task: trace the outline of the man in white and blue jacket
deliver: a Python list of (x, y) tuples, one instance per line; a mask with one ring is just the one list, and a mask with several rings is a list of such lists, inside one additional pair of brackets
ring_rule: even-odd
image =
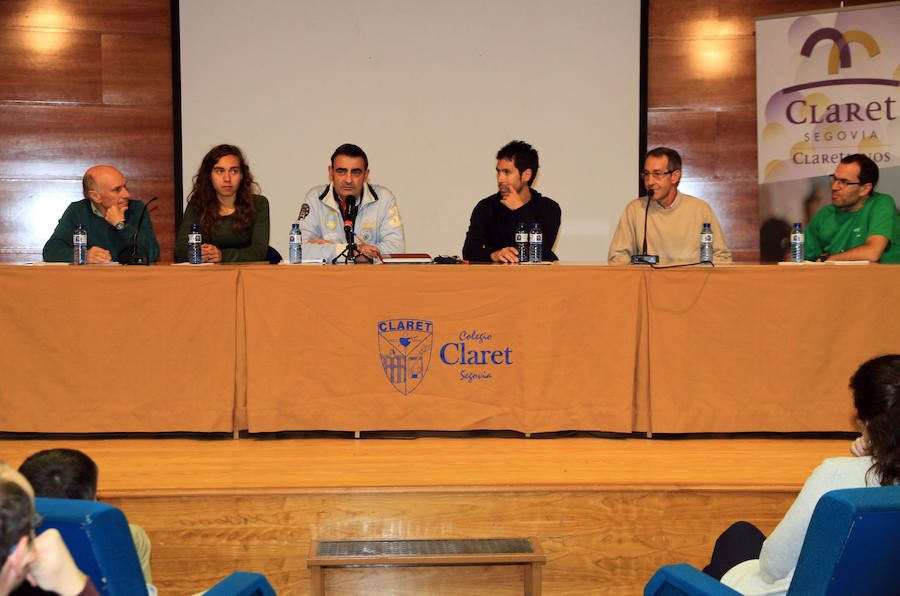
[(324, 259), (329, 263), (347, 248), (345, 222), (349, 222), (359, 254), (355, 256), (358, 262), (379, 262), (383, 254), (403, 253), (405, 244), (402, 221), (393, 195), (386, 187), (368, 184), (369, 173), (367, 156), (361, 148), (352, 144), (343, 144), (331, 155), (331, 164), (328, 168), (331, 184), (315, 186), (308, 192), (301, 207), (298, 220), (302, 234), (303, 259)]

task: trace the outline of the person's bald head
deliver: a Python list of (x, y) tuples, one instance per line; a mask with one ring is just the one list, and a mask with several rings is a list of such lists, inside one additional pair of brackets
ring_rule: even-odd
[(116, 204), (124, 211), (128, 209), (128, 200), (131, 196), (127, 188), (127, 180), (119, 170), (112, 166), (106, 165), (97, 165), (88, 169), (83, 178), (83, 193), (85, 197), (93, 202), (104, 215), (109, 207)]
[(116, 173), (122, 174), (117, 169), (112, 166), (104, 165), (98, 165), (90, 168), (86, 171), (83, 177), (83, 193), (85, 198), (90, 198), (89, 193), (91, 191), (99, 191), (98, 179), (102, 179)]

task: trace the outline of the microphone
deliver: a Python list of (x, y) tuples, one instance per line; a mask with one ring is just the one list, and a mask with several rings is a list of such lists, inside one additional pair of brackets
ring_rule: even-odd
[(636, 255), (632, 255), (631, 260), (631, 264), (644, 265), (653, 265), (658, 263), (659, 259), (658, 255), (647, 255), (647, 223), (649, 210), (649, 206), (652, 200), (654, 192), (652, 189), (649, 189), (647, 195), (647, 203), (645, 209), (643, 240), (642, 253)]
[(307, 203), (303, 203), (300, 209), (300, 211), (298, 215), (298, 221), (304, 219), (308, 216), (310, 209), (309, 205)]
[(648, 199), (645, 208), (645, 215), (644, 224), (643, 239), (642, 254), (645, 255), (647, 254), (647, 222), (648, 218), (649, 206), (653, 198), (654, 190), (649, 188), (647, 195)]
[(131, 254), (122, 258), (120, 251), (120, 263), (124, 265), (149, 265), (149, 261), (147, 255), (141, 255), (137, 254), (137, 241), (144, 217), (148, 210), (148, 206), (153, 202), (159, 198), (155, 196), (145, 203), (137, 224), (136, 229), (130, 247)]
[(355, 222), (355, 218), (357, 213), (356, 197), (352, 195), (348, 195), (344, 200), (346, 205), (346, 219), (348, 219), (352, 222)]
[(348, 244), (354, 244), (353, 239), (353, 230), (356, 213), (355, 207), (356, 199), (352, 194), (344, 198), (344, 200), (346, 207), (345, 214), (344, 229)]
[(347, 244), (353, 244), (353, 227), (351, 221), (348, 219), (344, 221), (344, 228)]

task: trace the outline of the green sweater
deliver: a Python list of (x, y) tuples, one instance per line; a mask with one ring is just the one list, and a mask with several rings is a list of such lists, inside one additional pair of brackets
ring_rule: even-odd
[[(243, 262), (264, 261), (269, 243), (269, 205), (265, 196), (255, 195), (255, 215), (249, 226), (238, 235), (233, 228), (234, 214), (222, 217), (220, 224), (212, 234), (212, 238), (203, 237), (203, 243), (214, 245), (222, 251), (222, 262)], [(176, 237), (174, 258), (175, 262), (184, 262), (188, 260), (187, 236), (193, 223), (200, 223), (199, 215), (195, 212), (193, 204), (189, 202)]]
[[(110, 252), (112, 260), (117, 261), (124, 248), (126, 254), (130, 254), (130, 245), (145, 205), (139, 200), (129, 200), (129, 206), (125, 213), (125, 228), (120, 231), (92, 211), (90, 200), (86, 198), (70, 204), (62, 215), (54, 232), (43, 248), (43, 261), (48, 262), (73, 262), (73, 233), (77, 224), (82, 224), (87, 234), (87, 249), (97, 246)], [(143, 219), (137, 245), (139, 254), (146, 253), (150, 262), (154, 262), (159, 258), (160, 248), (154, 232), (150, 215), (146, 214)]]
[(863, 245), (870, 235), (884, 235), (889, 241), (879, 263), (900, 263), (900, 216), (892, 198), (888, 195), (874, 192), (866, 201), (860, 209), (851, 213), (846, 213), (831, 205), (827, 205), (818, 211), (808, 225), (805, 238), (805, 259), (815, 260), (824, 253), (835, 254)]

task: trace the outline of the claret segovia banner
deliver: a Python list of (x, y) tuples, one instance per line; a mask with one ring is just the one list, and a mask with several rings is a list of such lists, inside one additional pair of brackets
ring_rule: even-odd
[(900, 2), (757, 19), (756, 26), (759, 197), (761, 230), (761, 261), (781, 261), (786, 253), (791, 223), (800, 221), (805, 227), (817, 210), (831, 201), (830, 176), (843, 156), (858, 153), (867, 154), (881, 169), (877, 189), (900, 201), (900, 56)]

